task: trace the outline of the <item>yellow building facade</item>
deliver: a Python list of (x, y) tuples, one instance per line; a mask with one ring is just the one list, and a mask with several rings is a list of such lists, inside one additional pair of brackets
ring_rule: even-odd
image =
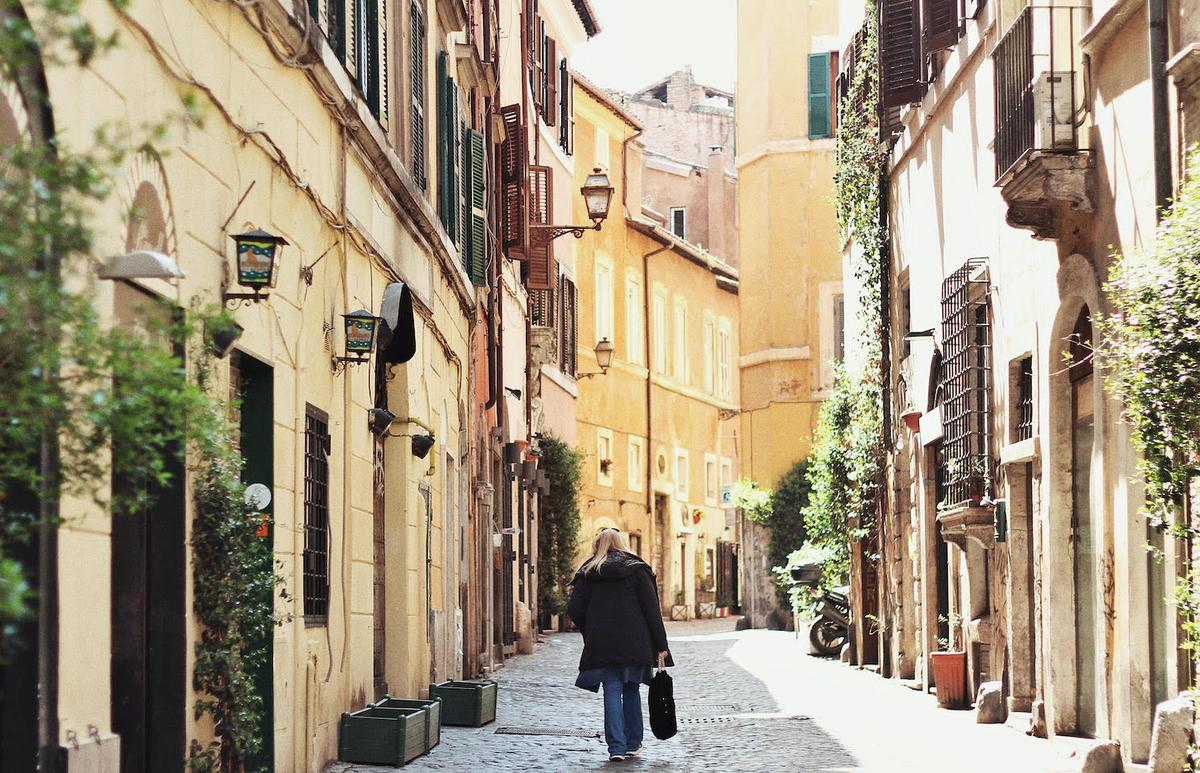
[[(456, 2), (376, 3), (378, 29), (356, 28), (378, 58), (355, 62), (355, 41), (330, 39), (325, 6), (319, 19), (307, 19), (303, 5), (262, 4), (256, 13), (235, 5), (166, 0), (160, 3), (88, 4), (85, 12), (101, 34), (116, 33), (120, 44), (84, 68), (48, 65), (45, 72), (56, 134), (63, 146), (86, 149), (101, 126), (138, 127), (153, 117), (179, 116), (182, 95), (194, 98), (202, 123), (171, 120), (159, 151), (135, 154), (113, 173), (113, 194), (95, 213), (100, 257), (151, 248), (171, 258), (187, 275), (177, 283), (149, 280), (107, 282), (90, 275), (69, 278), (84, 284), (104, 316), (121, 325), (152, 297), (186, 310), (193, 301), (217, 304), (234, 274), (232, 234), (258, 228), (287, 239), (269, 299), (241, 304), (234, 313), (244, 332), (215, 375), (243, 400), (240, 433), (249, 478), (268, 490), (275, 569), (282, 577), (268, 673), (258, 690), (268, 709), (261, 766), (278, 771), (316, 771), (337, 756), (338, 718), (385, 693), (424, 696), (430, 681), (463, 677), (462, 607), (483, 602), (465, 588), (462, 556), (467, 522), (466, 410), (474, 395), (469, 347), (478, 296), (463, 260), (461, 239), (437, 217), (439, 116), (432, 96), (453, 77), (464, 101), (485, 74), (474, 46), (455, 45), (454, 33), (468, 29), (468, 5)], [(57, 541), (56, 692), (44, 697), (51, 737), (75, 770), (181, 770), (191, 742), (209, 743), (213, 730), (193, 717), (195, 642), (201, 632), (192, 610), (195, 575), (188, 546), (193, 515), (190, 474), (154, 517), (179, 533), (161, 555), (124, 541), (122, 522), (86, 504), (65, 502)], [(398, 293), (401, 282), (414, 310), (416, 356), (388, 368), (334, 362), (345, 350), (342, 315), (360, 308), (379, 315), (386, 288)], [(135, 635), (125, 594), (127, 567), (144, 560), (161, 583), (135, 617), (152, 620), (140, 645), (157, 654), (125, 671), (116, 665)], [(387, 437), (371, 433), (367, 410), (384, 406), (397, 417)], [(410, 436), (432, 434), (436, 444), (424, 459), (413, 453)], [(1, 113), (20, 115), (29, 108), (6, 87)], [(423, 103), (423, 123), (414, 127), (414, 99)], [(483, 125), (464, 108), (462, 123)]]
[[(781, 0), (743, 0), (738, 3), (738, 72), (735, 113), (740, 234), (741, 328), (742, 465), (745, 476), (770, 490), (784, 473), (808, 454), (823, 393), (832, 385), (834, 360), (840, 359), (841, 251), (832, 196), (835, 146), (831, 104), (832, 72), (828, 52), (837, 46), (839, 4), (833, 0), (802, 4)], [(810, 105), (822, 106), (826, 114), (810, 116)], [(824, 104), (821, 90), (811, 88), (813, 78), (824, 85)]]
[[(598, 529), (615, 526), (629, 535), (633, 550), (643, 556), (656, 571), (663, 611), (676, 617), (717, 614), (719, 555), (737, 540), (736, 526), (721, 507), (721, 486), (737, 479), (739, 452), (736, 416), (739, 390), (736, 372), (739, 320), (737, 271), (716, 257), (672, 235), (641, 211), (642, 145), (636, 140), (642, 125), (591, 84), (577, 80), (575, 92), (577, 184), (596, 166), (607, 172), (615, 190), (608, 217), (600, 231), (588, 231), (577, 245), (579, 391), (576, 440), (584, 456), (581, 558)], [(602, 374), (595, 355), (596, 344), (605, 338), (614, 345), (612, 366)], [(575, 213), (575, 222), (587, 222), (581, 203)]]

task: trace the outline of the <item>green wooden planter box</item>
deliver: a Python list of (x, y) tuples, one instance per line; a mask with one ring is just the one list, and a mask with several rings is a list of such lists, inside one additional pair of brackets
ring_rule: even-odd
[(426, 710), (426, 752), (437, 746), (440, 741), (441, 715), (441, 700), (436, 698), (429, 700), (396, 698), (386, 695), (373, 705), (380, 708), (398, 708), (421, 709)]
[(477, 681), (450, 681), (430, 685), (430, 698), (440, 698), (442, 702), (442, 725), (478, 727), (496, 720), (497, 683), (489, 680)]
[(339, 736), (339, 760), (343, 762), (388, 765), (398, 767), (425, 753), (427, 741), (427, 713), (424, 709), (412, 708), (383, 708), (375, 706), (369, 706), (363, 709), (342, 715)]

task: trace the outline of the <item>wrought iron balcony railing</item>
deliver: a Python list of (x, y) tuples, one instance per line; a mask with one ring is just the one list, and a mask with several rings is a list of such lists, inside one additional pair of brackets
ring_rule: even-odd
[(1090, 9), (1078, 6), (1026, 6), (998, 43), (992, 54), (995, 81), (996, 177), (1001, 180), (1032, 151), (1071, 153), (1085, 149), (1086, 135), (1081, 129), (1086, 119), (1083, 58), (1079, 38), (1087, 28)]

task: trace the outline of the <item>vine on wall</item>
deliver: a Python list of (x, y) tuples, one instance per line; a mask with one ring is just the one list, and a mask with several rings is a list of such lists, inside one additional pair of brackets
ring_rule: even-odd
[(575, 560), (579, 546), (581, 521), (578, 505), (584, 455), (554, 436), (542, 437), (539, 444), (542, 456), (538, 466), (546, 473), (550, 492), (543, 498), (538, 533), (540, 565), (546, 568), (538, 573), (539, 609), (542, 615), (565, 614), (567, 602), (566, 589), (576, 570)]
[[(887, 152), (879, 143), (877, 50), (878, 30), (873, 4), (868, 4), (860, 48), (847, 95), (840, 101), (835, 172), (835, 202), (842, 241), (852, 243), (850, 264), (858, 290), (856, 314), (860, 327), (861, 366), (851, 370), (842, 362), (836, 366), (833, 390), (822, 404), (808, 474), (811, 496), (803, 515), (809, 543), (805, 555), (816, 557), (823, 563), (825, 585), (837, 585), (848, 579), (850, 543), (874, 535), (878, 497), (883, 471), (883, 395), (881, 375), (883, 258), (887, 236), (881, 224), (881, 182)], [(800, 560), (800, 554), (793, 554), (789, 561)]]
[[(1108, 389), (1124, 405), (1124, 416), (1140, 454), (1139, 465), (1145, 480), (1145, 515), (1152, 526), (1162, 534), (1178, 540), (1194, 540), (1200, 533), (1188, 512), (1194, 501), (1193, 487), (1200, 473), (1200, 372), (1200, 214), (1200, 148), (1189, 157), (1188, 174), (1172, 207), (1164, 215), (1152, 247), (1116, 257), (1106, 288), (1116, 312), (1096, 325), (1104, 343), (1096, 352), (1106, 365)], [(1183, 647), (1191, 652), (1194, 668), (1197, 664), (1200, 640), (1200, 589), (1193, 566), (1184, 567), (1175, 592), (1186, 640)]]

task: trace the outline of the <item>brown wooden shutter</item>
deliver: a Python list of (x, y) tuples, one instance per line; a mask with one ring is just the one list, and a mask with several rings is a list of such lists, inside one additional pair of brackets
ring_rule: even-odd
[(546, 87), (547, 97), (543, 112), (544, 118), (547, 126), (554, 126), (556, 121), (559, 110), (557, 81), (559, 76), (557, 65), (556, 41), (548, 37), (546, 41), (546, 52), (543, 75)]
[(923, 34), (926, 53), (941, 50), (955, 45), (960, 35), (961, 29), (958, 16), (959, 0), (923, 0)]
[[(546, 234), (538, 234), (531, 229), (529, 257), (526, 267), (526, 287), (532, 290), (548, 290), (554, 288), (557, 281), (557, 265), (554, 257), (552, 240), (541, 238)], [(529, 171), (529, 225), (551, 225), (553, 218), (553, 192), (552, 188), (553, 172), (552, 168), (547, 166), (530, 166)]]
[(880, 0), (881, 13), (880, 28), (881, 99), (884, 108), (907, 104), (916, 101), (920, 98), (917, 7), (915, 0)]
[(521, 105), (514, 104), (502, 107), (500, 113), (505, 131), (505, 138), (501, 146), (500, 156), (501, 166), (501, 215), (504, 245), (511, 259), (523, 260), (527, 257), (528, 237), (525, 196), (528, 159), (526, 151), (526, 141), (525, 128), (521, 119)]

